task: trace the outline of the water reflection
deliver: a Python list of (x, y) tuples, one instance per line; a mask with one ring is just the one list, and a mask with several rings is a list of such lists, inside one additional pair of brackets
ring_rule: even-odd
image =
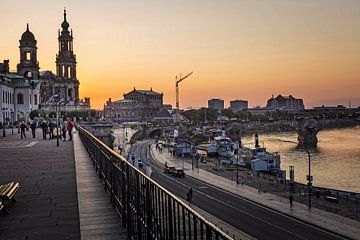
[[(360, 192), (360, 128), (356, 127), (355, 128), (339, 129), (323, 130), (318, 133), (318, 140), (317, 148), (311, 150), (311, 170), (314, 177), (314, 185), (351, 191)], [(280, 133), (264, 134), (260, 135), (260, 145), (266, 147), (269, 152), (279, 152), (281, 156), (281, 168), (288, 171), (289, 166), (295, 166), (295, 180), (299, 182), (306, 183), (306, 176), (308, 173), (308, 157), (305, 148), (298, 148), (297, 135), (294, 131), (293, 133)], [(241, 139), (245, 146), (254, 146), (254, 141), (253, 136), (248, 136)]]

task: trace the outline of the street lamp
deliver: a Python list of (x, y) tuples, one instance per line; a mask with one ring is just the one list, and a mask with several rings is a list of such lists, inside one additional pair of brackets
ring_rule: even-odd
[[(57, 101), (55, 106), (56, 108), (56, 134), (57, 142), (57, 146), (59, 146), (59, 119), (58, 114), (59, 116), (58, 109), (58, 105), (59, 105), (64, 101), (62, 100), (58, 101)], [(54, 98), (56, 99), (60, 96), (58, 95), (54, 95)]]
[(7, 136), (6, 135), (5, 128), (5, 111), (8, 109), (4, 107), (2, 108), (3, 114), (3, 120), (2, 124), (3, 130), (3, 137)]
[(20, 132), (20, 123), (19, 118), (20, 120), (20, 114), (18, 109), (18, 115), (16, 116), (18, 116), (17, 120), (18, 128), (18, 135)]
[(308, 155), (308, 168), (309, 172), (307, 176), (308, 184), (308, 206), (310, 210), (311, 208), (311, 193), (313, 177), (311, 175), (311, 163), (310, 165), (311, 160), (311, 156), (309, 150), (306, 150), (306, 151)]
[(14, 116), (14, 112), (11, 108), (11, 122), (12, 136), (14, 134), (13, 130), (14, 124), (13, 123), (14, 119), (13, 114)]
[(239, 162), (239, 147), (237, 150), (237, 156), (236, 171), (236, 183), (239, 184), (239, 168), (238, 170)]

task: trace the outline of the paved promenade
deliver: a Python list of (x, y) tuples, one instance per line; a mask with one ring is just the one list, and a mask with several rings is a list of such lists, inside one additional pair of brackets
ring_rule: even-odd
[(0, 137), (0, 183), (6, 183), (12, 181), (18, 181), (21, 187), (15, 196), (17, 203), (9, 208), (10, 214), (8, 215), (0, 214), (0, 239), (80, 239), (79, 215), (78, 211), (75, 167), (73, 146), (73, 142), (60, 142), (60, 147), (56, 147), (56, 140), (42, 140), (40, 131), (37, 131), (37, 139), (30, 138), (31, 132), (27, 133), (27, 139), (20, 139), (20, 134), (7, 134), (6, 138)]
[(56, 147), (56, 140), (42, 140), (41, 131), (37, 129), (37, 135), (36, 139), (30, 138), (31, 132), (26, 132), (28, 138), (22, 140), (16, 130), (11, 136), (11, 130), (6, 132), (6, 138), (0, 137), (0, 184), (18, 180), (20, 188), (15, 197), (18, 202), (9, 208), (10, 215), (0, 214), (0, 239), (18, 240), (47, 239), (125, 239), (125, 229), (121, 227), (121, 221), (112, 207), (101, 183), (76, 132), (74, 132), (74, 141), (60, 141), (60, 146)]
[(151, 149), (151, 153), (154, 159), (155, 159), (160, 163), (164, 165), (166, 161), (169, 166), (175, 166), (181, 168), (184, 163), (185, 174), (192, 177), (213, 185), (221, 189), (245, 198), (269, 208), (300, 220), (330, 231), (335, 232), (353, 239), (360, 239), (360, 222), (331, 213), (316, 209), (311, 209), (310, 212), (306, 205), (295, 203), (293, 208), (289, 208), (289, 200), (272, 194), (266, 193), (259, 194), (257, 189), (244, 185), (237, 184), (229, 179), (222, 177), (201, 169), (196, 169), (192, 170), (191, 164), (184, 162), (180, 159), (176, 159), (172, 157), (165, 150), (161, 153), (155, 149), (154, 144)]

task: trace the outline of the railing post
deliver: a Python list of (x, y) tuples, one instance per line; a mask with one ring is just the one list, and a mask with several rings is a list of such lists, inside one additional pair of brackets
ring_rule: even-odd
[(114, 209), (115, 207), (115, 196), (114, 198), (115, 192), (115, 183), (114, 179), (115, 179), (114, 175), (115, 171), (114, 162), (115, 162), (113, 156), (110, 156), (109, 162), (110, 166), (110, 171), (109, 169), (110, 175), (110, 179), (109, 177), (110, 185), (110, 200), (113, 206)]
[(206, 239), (209, 240), (207, 239), (212, 239), (212, 230), (209, 225), (206, 224)]
[(197, 240), (197, 236), (198, 238), (197, 233), (197, 219), (195, 215), (193, 215), (194, 229), (194, 240)]
[(132, 224), (133, 218), (132, 220), (131, 197), (131, 193), (133, 190), (131, 186), (130, 173), (130, 166), (128, 165), (126, 165), (126, 178), (127, 182), (126, 183), (127, 187), (126, 196), (127, 201), (126, 202), (126, 209), (127, 223), (127, 227), (128, 239), (131, 239), (132, 233), (133, 235), (132, 228)]
[(142, 189), (141, 188), (140, 177), (138, 173), (138, 172), (133, 171), (136, 177), (135, 198), (135, 213), (137, 224), (137, 230), (138, 240), (141, 240), (142, 229), (141, 218), (142, 217), (141, 215), (140, 198)]
[(173, 219), (172, 215), (173, 216), (171, 200), (170, 196), (166, 195), (166, 196), (168, 200), (168, 205), (167, 203), (168, 211), (168, 216), (169, 232), (169, 239), (173, 239)]
[(122, 223), (124, 228), (126, 225), (126, 217), (127, 219), (126, 212), (126, 208), (127, 204), (126, 197), (126, 191), (127, 183), (126, 185), (127, 180), (126, 179), (127, 177), (125, 169), (125, 164), (123, 161), (121, 164), (121, 179), (122, 177), (121, 186), (121, 200), (122, 210), (121, 208), (122, 214)]
[(146, 227), (147, 235), (147, 239), (152, 239), (152, 233), (153, 229), (152, 224), (152, 211), (153, 213), (152, 204), (152, 192), (151, 186), (149, 181), (147, 181), (146, 184), (146, 221), (147, 229)]

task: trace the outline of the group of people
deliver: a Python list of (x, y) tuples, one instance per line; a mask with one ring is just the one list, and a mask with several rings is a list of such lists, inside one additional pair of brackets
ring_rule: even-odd
[(72, 132), (74, 125), (71, 119), (67, 119), (58, 125), (59, 127), (54, 123), (52, 122), (48, 123), (44, 120), (40, 125), (40, 126), (42, 130), (43, 139), (46, 140), (47, 138), (47, 134), (49, 134), (49, 138), (51, 139), (56, 138), (58, 137), (64, 141), (66, 141), (66, 136), (68, 132), (69, 139), (67, 140), (72, 141)]
[(26, 138), (26, 132), (29, 128), (30, 126), (32, 135), (33, 138), (37, 137), (36, 136), (36, 128), (40, 127), (42, 130), (42, 135), (44, 140), (48, 139), (47, 138), (47, 135), (49, 135), (49, 139), (52, 139), (57, 137), (57, 136), (64, 141), (66, 141), (67, 134), (70, 142), (71, 140), (72, 142), (72, 132), (74, 125), (74, 124), (70, 118), (60, 123), (59, 122), (58, 129), (56, 123), (52, 122), (49, 122), (45, 120), (39, 124), (38, 122), (34, 121), (30, 123), (26, 124), (22, 121), (19, 126), (21, 135), (21, 139)]

